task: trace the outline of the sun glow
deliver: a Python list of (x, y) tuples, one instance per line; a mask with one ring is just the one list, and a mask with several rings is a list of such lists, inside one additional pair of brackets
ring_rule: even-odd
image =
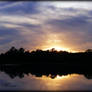
[(62, 79), (69, 78), (71, 76), (69, 75), (64, 75), (60, 76), (58, 75), (57, 74), (56, 79)]
[(45, 43), (41, 45), (43, 46), (39, 47), (43, 50), (49, 50), (53, 49), (57, 51), (65, 51), (72, 52), (71, 48), (67, 48), (69, 47), (65, 44), (64, 43), (62, 39), (60, 39), (59, 34), (50, 34), (46, 37), (48, 38), (43, 42)]
[(66, 51), (70, 51), (69, 48), (64, 48), (60, 46), (51, 46), (44, 49), (45, 50), (51, 50), (53, 48), (58, 51), (62, 51), (60, 50)]

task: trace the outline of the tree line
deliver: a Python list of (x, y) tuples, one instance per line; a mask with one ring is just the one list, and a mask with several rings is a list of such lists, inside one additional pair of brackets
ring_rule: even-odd
[(92, 49), (89, 49), (84, 52), (80, 52), (74, 53), (66, 51), (58, 51), (53, 48), (50, 50), (45, 50), (45, 51), (38, 49), (34, 51), (28, 52), (30, 51), (27, 51), (23, 48), (16, 49), (15, 47), (11, 47), (7, 52), (3, 53), (0, 54), (0, 62), (1, 64), (5, 63), (9, 64), (8, 63), (12, 64), (10, 63), (14, 64), (13, 63), (17, 64), (21, 63), (22, 64), (26, 63), (24, 64), (35, 63), (41, 64), (39, 63), (44, 64), (48, 63), (51, 64), (49, 63), (58, 64), (56, 63), (61, 64), (61, 63), (64, 64), (69, 64), (67, 65), (71, 64), (70, 65), (74, 64), (78, 65), (76, 64), (84, 64), (84, 65), (88, 64), (90, 65), (92, 61)]

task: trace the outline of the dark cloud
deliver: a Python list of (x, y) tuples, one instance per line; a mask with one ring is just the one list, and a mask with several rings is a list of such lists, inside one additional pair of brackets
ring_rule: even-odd
[[(53, 26), (53, 27), (61, 28), (61, 31), (62, 29), (67, 29), (68, 30), (69, 29), (69, 31), (76, 31), (77, 30), (77, 31), (84, 31), (79, 29), (85, 29), (86, 28), (88, 30), (88, 26), (90, 27), (91, 25), (89, 22), (87, 22), (88, 17), (87, 16), (77, 16), (77, 17), (72, 17), (68, 19), (63, 19), (63, 20), (62, 19), (53, 19), (53, 20), (50, 20), (47, 22), (47, 24), (51, 25), (51, 26)], [(71, 28), (72, 30), (70, 30)], [(87, 27), (87, 28), (86, 27)], [(60, 30), (59, 30), (60, 31)], [(65, 30), (66, 31), (66, 30)]]
[(2, 35), (2, 37), (6, 35), (12, 35), (10, 36), (18, 34), (16, 29), (10, 28), (0, 27), (0, 38)]
[(0, 8), (0, 12), (7, 14), (13, 14), (11, 15), (16, 14), (34, 14), (39, 12), (37, 9), (37, 4), (39, 3), (35, 2), (30, 1), (32, 2), (29, 1), (25, 2), (20, 1), (22, 2), (6, 2), (8, 3), (4, 2), (6, 3), (1, 3), (0, 6), (1, 10)]

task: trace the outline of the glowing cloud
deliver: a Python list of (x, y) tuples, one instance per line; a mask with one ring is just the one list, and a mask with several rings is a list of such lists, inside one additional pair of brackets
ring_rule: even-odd
[(18, 48), (21, 47), (25, 47), (23, 48), (31, 50), (38, 49), (49, 49), (54, 48), (58, 50), (78, 51), (83, 51), (87, 49), (92, 47), (92, 29), (91, 31), (92, 23), (92, 2), (86, 2), (88, 1), (82, 2), (78, 2), (80, 1), (74, 2), (66, 2), (62, 1), (54, 2), (31, 2), (26, 1), (26, 2), (21, 1), (19, 2), (13, 2), (13, 3), (6, 1), (8, 2), (0, 2), (0, 52), (3, 52), (7, 50), (12, 46), (14, 46)]

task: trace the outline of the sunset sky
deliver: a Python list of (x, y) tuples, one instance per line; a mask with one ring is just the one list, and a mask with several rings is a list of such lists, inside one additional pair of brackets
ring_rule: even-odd
[(62, 49), (62, 50), (75, 51), (84, 51), (89, 48), (92, 48), (92, 2), (90, 1), (81, 2), (77, 1), (71, 2), (73, 1), (65, 1), (67, 2), (61, 1), (43, 1), (45, 2), (40, 1), (34, 2), (30, 1), (22, 2), (24, 1), (14, 2), (4, 1), (6, 2), (0, 2), (0, 53), (3, 52), (7, 51), (9, 49), (13, 46), (14, 46), (17, 48), (23, 47), (24, 48), (27, 50), (43, 49), (44, 50), (52, 48), (56, 48), (57, 50)]

